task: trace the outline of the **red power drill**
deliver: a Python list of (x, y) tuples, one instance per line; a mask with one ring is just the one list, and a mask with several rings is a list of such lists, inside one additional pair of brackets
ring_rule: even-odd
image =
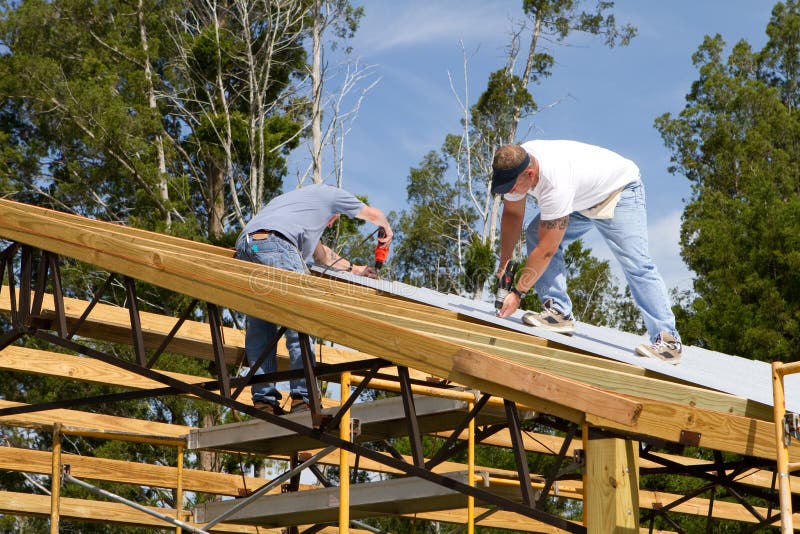
[[(389, 249), (389, 245), (382, 245), (379, 241), (376, 247), (375, 252), (375, 269), (379, 269), (382, 267), (388, 256)], [(386, 233), (383, 227), (380, 227), (377, 235), (379, 240), (386, 237)]]

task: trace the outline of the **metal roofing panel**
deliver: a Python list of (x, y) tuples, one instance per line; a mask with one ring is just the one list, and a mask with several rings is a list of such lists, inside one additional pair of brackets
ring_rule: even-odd
[[(426, 288), (419, 288), (395, 281), (377, 280), (356, 276), (350, 273), (327, 271), (325, 275), (345, 280), (436, 307), (447, 309), (492, 324), (549, 340), (607, 358), (637, 366), (700, 386), (732, 394), (771, 406), (773, 402), (771, 367), (769, 363), (726, 354), (697, 347), (684, 345), (681, 364), (673, 365), (655, 359), (637, 356), (633, 350), (637, 345), (650, 342), (646, 336), (627, 333), (615, 329), (576, 322), (574, 335), (569, 336), (526, 325), (520, 320), (524, 312), (519, 310), (509, 318), (496, 318), (493, 303), (470, 299), (456, 295), (440, 293)], [(785, 397), (787, 410), (800, 413), (800, 374), (785, 376)], [(322, 273), (323, 269), (314, 267), (315, 272)]]

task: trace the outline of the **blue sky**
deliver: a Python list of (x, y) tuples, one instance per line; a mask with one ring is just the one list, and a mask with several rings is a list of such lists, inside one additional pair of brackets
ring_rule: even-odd
[[(618, 22), (635, 24), (639, 33), (628, 47), (606, 48), (600, 38), (572, 37), (566, 44), (546, 43), (556, 60), (552, 76), (539, 85), (529, 87), (541, 109), (530, 124), (530, 135), (525, 135), (528, 125), (519, 129), (520, 138), (573, 139), (604, 146), (634, 160), (639, 165), (647, 192), (651, 252), (669, 287), (690, 288), (691, 276), (679, 257), (678, 235), (681, 214), (691, 189), (686, 178), (667, 173), (670, 155), (653, 124), (656, 117), (666, 112), (679, 113), (691, 84), (698, 76), (690, 60), (705, 35), (721, 34), (729, 46), (743, 38), (759, 49), (766, 41), (765, 30), (774, 2), (767, 0), (616, 0), (614, 11)], [(464, 86), (461, 41), (470, 56), (468, 70), (470, 100), (473, 104), (485, 87), (489, 73), (502, 67), (512, 19), (522, 19), (521, 1), (457, 0), (364, 1), (365, 14), (354, 40), (352, 57), (371, 67), (379, 83), (366, 96), (346, 138), (344, 188), (369, 197), (371, 203), (387, 212), (404, 209), (409, 168), (417, 166), (428, 151), (439, 149), (447, 133), (459, 133), (460, 110), (450, 87), (449, 72), (463, 95)], [(585, 240), (599, 258), (611, 258), (606, 247), (593, 231)]]

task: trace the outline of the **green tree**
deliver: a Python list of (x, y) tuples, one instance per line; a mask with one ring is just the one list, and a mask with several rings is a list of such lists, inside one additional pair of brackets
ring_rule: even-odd
[(682, 257), (696, 274), (690, 312), (681, 314), (681, 331), (695, 337), (687, 341), (725, 352), (768, 361), (796, 359), (795, 349), (800, 333), (800, 117), (797, 106), (800, 39), (800, 4), (795, 0), (775, 4), (767, 30), (769, 40), (763, 49), (755, 52), (745, 40), (736, 43), (726, 60), (724, 56), (725, 44), (720, 36), (707, 37), (692, 58), (699, 72), (679, 116), (664, 114), (655, 123), (673, 154), (671, 171), (685, 175), (692, 184), (692, 196), (686, 207), (681, 230)]
[(459, 207), (459, 189), (446, 180), (447, 162), (441, 154), (431, 150), (423, 159), (419, 167), (410, 169), (407, 188), (409, 208), (400, 215), (398, 227), (394, 230), (402, 236), (399, 245), (395, 248), (393, 264), (398, 279), (413, 285), (422, 286), (444, 292), (459, 292), (463, 269), (463, 255), (462, 244), (468, 242), (475, 216), (471, 210)]
[[(0, 171), (0, 194), (25, 202), (201, 240), (212, 239), (224, 244), (240, 222), (282, 186), (287, 152), (301, 140), (306, 102), (296, 94), (304, 70), (307, 4), (295, 2), (269, 3), (227, 2), (212, 4), (113, 0), (98, 2), (26, 0), (0, 3), (0, 139), (3, 143)], [(213, 405), (176, 396), (102, 407), (103, 413), (196, 426), (232, 419), (237, 415)], [(32, 403), (118, 392), (118, 388), (6, 373), (0, 379), (5, 399)], [(68, 452), (164, 465), (176, 465), (176, 449), (82, 438), (69, 440)], [(91, 299), (106, 277), (79, 262), (65, 261), (61, 266), (66, 296)], [(137, 283), (141, 310), (176, 316), (182, 311), (188, 299), (151, 286)], [(146, 505), (175, 505), (173, 493), (104, 482), (103, 487)], [(154, 368), (210, 377), (210, 362), (165, 352)], [(185, 465), (248, 471), (251, 464), (226, 457), (212, 463), (206, 453), (187, 455)], [(51, 439), (47, 432), (28, 431), (19, 433), (3, 430), (2, 435), (15, 445), (47, 449)], [(2, 531), (47, 532), (46, 520), (2, 518)], [(129, 360), (135, 360), (129, 346), (81, 340), (91, 346)], [(91, 525), (76, 521), (69, 526), (81, 532), (144, 532), (120, 526)], [(29, 491), (32, 483), (16, 475), (0, 476), (0, 487), (13, 491)], [(103, 301), (123, 305), (126, 299), (125, 289), (117, 282)], [(297, 19), (277, 20), (277, 7), (296, 8)], [(64, 496), (83, 495), (73, 487), (66, 487)], [(192, 319), (204, 320), (206, 309), (197, 309)], [(228, 325), (239, 317), (225, 315)]]
[[(10, 172), (8, 185), (22, 199), (112, 220), (125, 220), (131, 212), (141, 214), (141, 220), (151, 227), (163, 227), (175, 211), (158, 162), (158, 150), (153, 141), (164, 131), (160, 116), (148, 101), (146, 73), (158, 36), (147, 42), (151, 48), (145, 48), (139, 24), (131, 24), (128, 19), (156, 11), (155, 6), (82, 3), (67, 0), (53, 3), (36, 1), (4, 4), (0, 21), (0, 37), (9, 51), (0, 58), (0, 94), (4, 109), (12, 117), (10, 141), (24, 172)], [(151, 29), (151, 37), (159, 31)]]

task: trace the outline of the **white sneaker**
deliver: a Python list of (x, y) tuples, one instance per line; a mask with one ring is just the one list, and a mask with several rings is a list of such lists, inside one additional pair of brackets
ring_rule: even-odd
[(521, 320), (526, 324), (546, 329), (550, 331), (567, 335), (572, 335), (574, 331), (574, 320), (571, 318), (566, 318), (562, 312), (553, 307), (553, 299), (547, 299), (543, 304), (544, 310), (541, 312), (530, 312), (523, 315)]
[(638, 355), (648, 357), (655, 358), (673, 365), (679, 364), (681, 360), (682, 346), (681, 342), (677, 340), (674, 336), (666, 332), (661, 332), (653, 345), (638, 345), (635, 350)]

